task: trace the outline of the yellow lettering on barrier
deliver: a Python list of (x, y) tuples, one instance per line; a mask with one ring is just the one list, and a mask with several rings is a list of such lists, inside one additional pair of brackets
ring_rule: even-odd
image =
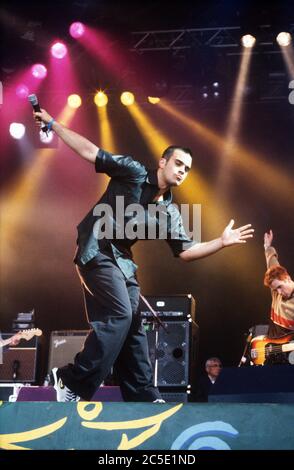
[(127, 421), (117, 422), (88, 422), (82, 421), (82, 426), (92, 429), (105, 430), (109, 431), (114, 430), (138, 429), (142, 428), (151, 427), (144, 431), (135, 437), (129, 440), (126, 434), (123, 433), (118, 449), (120, 450), (125, 449), (123, 450), (130, 449), (136, 447), (158, 432), (161, 426), (162, 422), (170, 417), (174, 414), (179, 411), (183, 404), (180, 404), (168, 410), (156, 415), (140, 419)]
[[(103, 408), (103, 406), (101, 402), (78, 402), (77, 406), (77, 410), (80, 417), (87, 420), (92, 420), (96, 418), (99, 415)], [(89, 410), (85, 409), (89, 406), (93, 406), (93, 409)]]
[(118, 447), (118, 450), (126, 450), (131, 449), (138, 446), (154, 435), (158, 432), (161, 426), (161, 423), (158, 423), (145, 431), (136, 436), (136, 437), (129, 440), (127, 434), (123, 433), (121, 441)]
[(0, 435), (0, 448), (8, 450), (30, 450), (29, 448), (15, 445), (16, 442), (24, 442), (34, 440), (51, 434), (62, 427), (65, 423), (67, 421), (67, 417), (65, 417), (55, 422), (55, 423), (31, 430), (17, 433), (5, 434)]

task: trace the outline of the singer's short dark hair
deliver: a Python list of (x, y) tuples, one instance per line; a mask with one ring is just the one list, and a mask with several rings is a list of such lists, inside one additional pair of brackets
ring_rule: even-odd
[(180, 146), (172, 145), (168, 147), (164, 150), (164, 151), (161, 158), (163, 158), (167, 160), (168, 161), (173, 154), (175, 150), (180, 150), (188, 154), (193, 158), (191, 150), (189, 148)]

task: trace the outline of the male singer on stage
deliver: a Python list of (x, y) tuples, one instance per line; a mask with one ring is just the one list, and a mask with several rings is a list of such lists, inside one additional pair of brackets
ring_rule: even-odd
[[(81, 397), (89, 401), (111, 369), (115, 365), (124, 401), (139, 401), (162, 402), (158, 389), (154, 386), (145, 332), (138, 314), (139, 288), (136, 277), (136, 266), (132, 259), (131, 246), (138, 240), (125, 234), (130, 226), (138, 224), (134, 213), (116, 213), (116, 203), (119, 196), (123, 198), (125, 208), (130, 204), (136, 204), (143, 208), (148, 221), (146, 225), (153, 224), (157, 234), (162, 228), (157, 217), (149, 217), (148, 211), (151, 204), (162, 208), (167, 217), (167, 233), (166, 240), (175, 255), (186, 261), (192, 261), (212, 254), (230, 245), (246, 243), (246, 239), (253, 236), (251, 225), (246, 225), (234, 230), (232, 219), (220, 237), (208, 242), (198, 243), (190, 239), (186, 234), (182, 224), (180, 212), (172, 203), (171, 187), (180, 186), (187, 177), (192, 165), (192, 157), (190, 149), (177, 146), (168, 147), (163, 153), (155, 170), (149, 170), (131, 156), (114, 155), (98, 147), (85, 138), (54, 120), (44, 109), (39, 112), (34, 112), (35, 119), (47, 124), (49, 130), (53, 130), (65, 143), (81, 157), (93, 164), (96, 172), (107, 174), (111, 179), (107, 188), (100, 200), (89, 212), (78, 226), (78, 245), (75, 261), (83, 289), (88, 319), (92, 329), (85, 342), (84, 349), (76, 355), (74, 363), (52, 371), (58, 401), (76, 401)], [(101, 235), (110, 219), (113, 225), (113, 233), (110, 237)], [(176, 226), (180, 227), (175, 237), (172, 228)], [(107, 215), (100, 213), (101, 206), (105, 209)]]

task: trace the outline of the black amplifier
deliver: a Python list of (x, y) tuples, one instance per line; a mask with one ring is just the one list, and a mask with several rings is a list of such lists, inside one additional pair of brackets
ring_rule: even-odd
[[(161, 319), (176, 320), (186, 320), (195, 321), (195, 300), (191, 294), (182, 294), (184, 295), (162, 296), (145, 296), (145, 298), (152, 308)], [(153, 315), (150, 309), (146, 304), (142, 298), (140, 298), (139, 309), (140, 314), (142, 318), (152, 319)]]

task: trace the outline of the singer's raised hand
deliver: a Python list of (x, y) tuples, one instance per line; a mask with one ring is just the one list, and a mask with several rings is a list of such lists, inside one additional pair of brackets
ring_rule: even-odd
[(94, 144), (84, 137), (72, 130), (66, 127), (61, 123), (56, 121), (46, 110), (42, 109), (39, 111), (34, 111), (33, 114), (35, 120), (38, 126), (42, 123), (50, 126), (51, 122), (51, 127), (57, 135), (58, 137), (62, 139), (64, 143), (77, 153), (83, 158), (93, 163), (95, 162), (96, 158), (99, 148)]
[(42, 109), (41, 108), (41, 112), (35, 112), (34, 110), (33, 115), (35, 120), (38, 125), (40, 125), (40, 122), (47, 124), (52, 120), (52, 116), (50, 115), (49, 114), (46, 110)]

